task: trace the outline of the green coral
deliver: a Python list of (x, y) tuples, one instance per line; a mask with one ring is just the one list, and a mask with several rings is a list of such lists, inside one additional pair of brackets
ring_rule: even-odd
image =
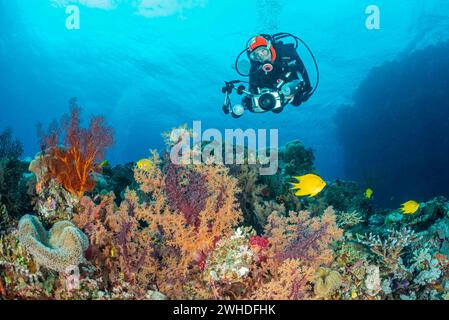
[(46, 231), (37, 217), (29, 215), (24, 215), (19, 222), (19, 239), (24, 248), (33, 256), (37, 263), (50, 269), (60, 272), (64, 272), (70, 268), (77, 266), (84, 261), (84, 251), (87, 250), (89, 243), (88, 239), (84, 233), (69, 221), (62, 221), (55, 223), (49, 232)]
[(30, 202), (30, 198), (28, 195), (29, 176), (27, 174), (28, 163), (16, 159), (8, 158), (0, 158), (0, 206), (4, 205), (11, 216), (18, 215), (23, 211), (31, 209)]
[(291, 176), (295, 175), (298, 176), (310, 173), (315, 171), (314, 167), (314, 163), (315, 157), (312, 149), (307, 149), (300, 140), (295, 140), (286, 144), (285, 147), (280, 150), (279, 159), (283, 163), (282, 167), (284, 175)]

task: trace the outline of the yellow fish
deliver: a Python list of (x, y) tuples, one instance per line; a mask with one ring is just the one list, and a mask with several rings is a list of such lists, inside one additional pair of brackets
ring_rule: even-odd
[(402, 204), (401, 210), (403, 214), (413, 214), (417, 212), (420, 207), (420, 205), (418, 202), (411, 200)]
[(105, 160), (101, 162), (100, 165), (101, 168), (109, 167), (110, 165), (108, 160)]
[(323, 190), (326, 185), (326, 182), (322, 180), (322, 178), (316, 175), (312, 174), (307, 174), (299, 177), (297, 176), (292, 177), (298, 181), (298, 182), (290, 184), (293, 186), (292, 190), (297, 190), (295, 193), (296, 196), (305, 196), (314, 197)]
[(115, 247), (113, 245), (112, 248), (110, 250), (110, 255), (113, 259), (115, 257), (116, 253)]
[(149, 171), (153, 168), (153, 163), (150, 159), (146, 158), (144, 159), (142, 159), (137, 162), (137, 168), (144, 171), (148, 172)]
[(367, 188), (364, 194), (365, 196), (365, 198), (370, 199), (372, 198), (374, 192), (371, 188)]

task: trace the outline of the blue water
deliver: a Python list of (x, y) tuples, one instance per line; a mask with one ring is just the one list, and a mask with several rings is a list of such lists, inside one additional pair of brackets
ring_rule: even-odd
[[(75, 1), (53, 0), (0, 0), (0, 130), (9, 125), (24, 143), (26, 156), (34, 156), (39, 147), (36, 131), (36, 122), (48, 123), (68, 111), (68, 99), (77, 96), (86, 118), (92, 114), (105, 114), (116, 133), (116, 144), (107, 155), (112, 164), (133, 161), (147, 155), (149, 149), (162, 147), (161, 132), (185, 123), (191, 125), (193, 120), (201, 120), (204, 128), (278, 128), (281, 145), (292, 139), (299, 139), (315, 150), (317, 170), (325, 179), (344, 178), (349, 176), (345, 160), (349, 157), (337, 135), (338, 127), (335, 116), (343, 105), (352, 104), (354, 94), (373, 68), (401, 58), (415, 51), (449, 39), (449, 3), (438, 0), (321, 0), (309, 1), (287, 0), (184, 0), (133, 0), (81, 0)], [(286, 30), (303, 38), (313, 50), (320, 66), (321, 84), (313, 98), (299, 109), (290, 107), (280, 114), (247, 114), (237, 121), (221, 112), (223, 81), (238, 78), (232, 66), (237, 54), (243, 49), (248, 38), (258, 32), (272, 33)], [(368, 30), (365, 26), (365, 8), (373, 3), (381, 9), (381, 30)], [(65, 26), (67, 4), (78, 4), (81, 11), (81, 30), (67, 30)], [(315, 75), (310, 58), (305, 51), (300, 50), (314, 82)]]

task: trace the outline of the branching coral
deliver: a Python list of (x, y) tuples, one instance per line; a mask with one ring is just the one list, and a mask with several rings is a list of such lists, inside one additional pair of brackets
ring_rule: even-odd
[(69, 221), (61, 221), (56, 223), (48, 233), (42, 226), (41, 222), (34, 216), (26, 215), (21, 218), (19, 225), (19, 236), (20, 242), (39, 264), (56, 271), (61, 272), (65, 272), (69, 269), (77, 266), (84, 261), (84, 252), (87, 248), (89, 243), (87, 237)]
[[(88, 128), (80, 128), (80, 109), (77, 105), (75, 99), (72, 98), (70, 115), (63, 118), (61, 122), (63, 137), (61, 137), (61, 130), (56, 125), (52, 126), (47, 134), (41, 133), (42, 147), (43, 153), (40, 160), (41, 171), (38, 175), (38, 182), (37, 189), (47, 185), (50, 180), (54, 179), (68, 191), (80, 198), (87, 192), (92, 190), (95, 184), (92, 172), (98, 172), (101, 168), (97, 163), (102, 160), (107, 148), (112, 145), (113, 141), (112, 129), (105, 125), (105, 119), (102, 117), (93, 117)], [(63, 146), (59, 145), (63, 141)]]
[(365, 221), (364, 220), (362, 216), (362, 215), (355, 210), (354, 210), (350, 212), (341, 212), (337, 217), (337, 224), (339, 227), (344, 228), (344, 229), (353, 227)]
[(394, 270), (398, 265), (398, 259), (403, 252), (403, 249), (412, 243), (418, 240), (419, 238), (412, 229), (405, 227), (400, 230), (395, 230), (393, 229), (389, 230), (387, 238), (381, 238), (380, 235), (374, 235), (371, 233), (367, 235), (363, 235), (357, 234), (357, 241), (368, 246), (374, 254), (378, 256), (387, 267)]

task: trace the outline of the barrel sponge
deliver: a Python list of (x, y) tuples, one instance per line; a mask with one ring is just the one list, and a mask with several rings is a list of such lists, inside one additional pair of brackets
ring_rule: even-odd
[(84, 233), (69, 221), (62, 221), (55, 223), (49, 232), (46, 231), (37, 217), (30, 215), (24, 215), (19, 222), (19, 239), (24, 248), (33, 256), (37, 263), (49, 269), (61, 272), (65, 272), (77, 266), (84, 261), (84, 251), (87, 250), (89, 243), (88, 239)]

